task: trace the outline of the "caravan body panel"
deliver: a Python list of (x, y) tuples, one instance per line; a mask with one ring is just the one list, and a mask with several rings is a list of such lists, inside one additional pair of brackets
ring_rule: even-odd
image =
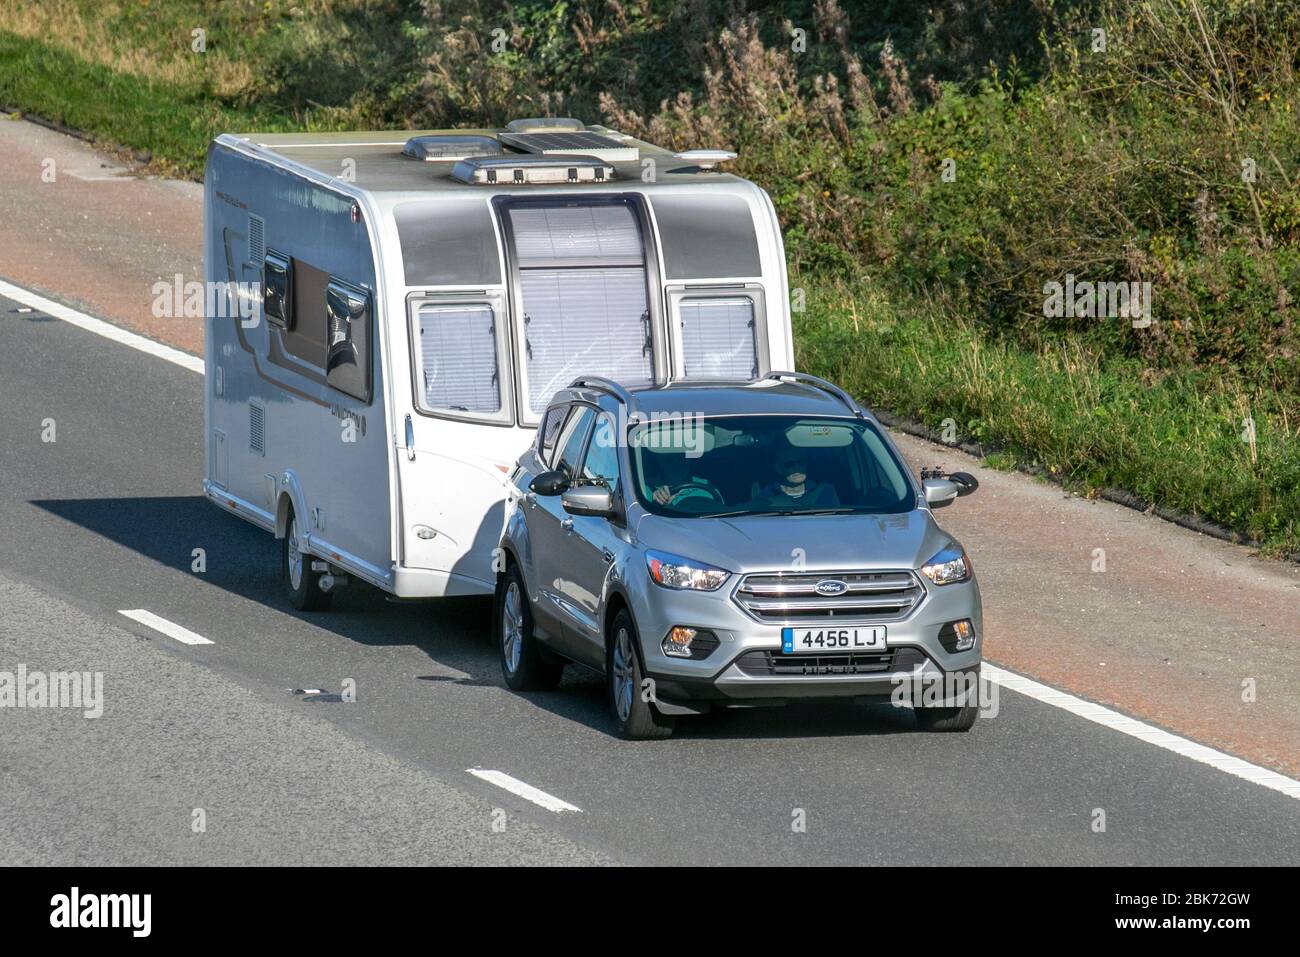
[[(323, 514), (324, 527), (310, 527), (312, 553), (404, 598), (488, 592), (495, 586), (508, 471), (530, 442), (549, 397), (582, 374), (646, 382), (684, 378), (745, 379), (794, 364), (784, 252), (771, 199), (748, 180), (684, 165), (672, 154), (626, 136), (604, 182), (470, 184), (455, 179), (452, 162), (426, 162), (401, 153), (407, 138), (497, 137), (501, 131), (422, 132), (220, 136), (210, 152), (206, 200), (209, 280), (262, 280), (265, 308), (324, 309), (328, 341), (330, 302), (368, 306), (368, 318), (349, 344), (367, 351), (368, 382), (353, 366), (331, 374), (331, 342), (307, 341), (272, 316), (252, 330), (222, 317), (209, 317), (208, 368), (226, 381), (219, 393), (208, 378), (209, 497), (240, 515), (281, 533), (287, 503), (300, 515)], [(265, 416), (264, 452), (249, 448), (250, 417)], [(350, 421), (361, 434), (344, 450), (340, 437)]]

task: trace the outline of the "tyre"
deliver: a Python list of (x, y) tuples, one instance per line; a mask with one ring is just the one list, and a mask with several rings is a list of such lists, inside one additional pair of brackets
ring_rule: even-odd
[(326, 609), (330, 606), (333, 595), (320, 589), (321, 573), (312, 569), (312, 557), (301, 549), (299, 529), (295, 513), (290, 505), (285, 537), (282, 542), (282, 577), (287, 598), (292, 606), (299, 611), (313, 611)]
[(935, 732), (965, 732), (971, 730), (978, 718), (978, 705), (965, 705), (967, 706), (945, 708), (941, 707), (923, 708), (915, 709), (918, 721), (923, 730)]
[(561, 679), (564, 665), (547, 654), (535, 637), (531, 610), (522, 576), (517, 566), (511, 563), (498, 583), (494, 611), (495, 632), (501, 656), (502, 673), (508, 687), (515, 691), (534, 691), (555, 689)]
[(644, 675), (637, 649), (637, 634), (631, 614), (625, 608), (617, 613), (612, 623), (607, 657), (606, 676), (610, 706), (621, 736), (628, 739), (660, 739), (669, 737), (673, 733), (674, 721), (672, 717), (661, 714), (652, 702), (645, 700), (642, 690)]
[[(977, 720), (979, 708), (977, 696), (972, 703), (964, 703), (958, 706), (944, 707), (918, 707), (914, 709), (921, 728), (927, 731), (942, 732), (965, 732), (971, 730)], [(967, 690), (965, 701), (972, 700), (970, 695), (979, 695), (978, 671), (976, 671), (976, 691)]]

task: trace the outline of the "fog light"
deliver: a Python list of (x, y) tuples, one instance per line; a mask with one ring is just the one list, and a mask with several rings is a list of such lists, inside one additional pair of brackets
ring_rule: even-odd
[(969, 620), (963, 620), (954, 623), (953, 628), (956, 639), (955, 646), (955, 651), (964, 651), (969, 650), (975, 646), (975, 635), (972, 624)]
[(697, 629), (682, 626), (675, 626), (668, 633), (661, 644), (664, 655), (687, 658), (691, 657), (691, 644), (697, 634)]

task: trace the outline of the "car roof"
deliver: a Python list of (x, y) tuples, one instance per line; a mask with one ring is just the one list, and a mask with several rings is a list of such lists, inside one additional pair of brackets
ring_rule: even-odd
[[(828, 390), (809, 383), (776, 379), (762, 379), (753, 382), (675, 381), (660, 385), (626, 388), (630, 400), (628, 412), (651, 416), (659, 415), (696, 416), (759, 415), (811, 415), (833, 417), (855, 416), (856, 410), (849, 408), (841, 398)], [(578, 400), (598, 401), (600, 396), (612, 396), (611, 392), (596, 385), (565, 389), (556, 395), (554, 402)], [(874, 418), (864, 408), (866, 418)]]

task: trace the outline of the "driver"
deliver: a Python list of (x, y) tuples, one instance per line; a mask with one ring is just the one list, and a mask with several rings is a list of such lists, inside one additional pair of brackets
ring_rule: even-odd
[(840, 504), (837, 491), (832, 484), (809, 480), (806, 464), (797, 450), (791, 449), (782, 453), (775, 464), (778, 481), (760, 490), (757, 499), (771, 505), (780, 506), (797, 504), (812, 507), (834, 507)]
[(690, 461), (686, 455), (669, 453), (658, 455), (662, 483), (653, 490), (653, 500), (660, 505), (676, 505), (685, 499), (700, 497), (722, 502), (722, 497), (715, 486), (708, 479), (692, 475)]

